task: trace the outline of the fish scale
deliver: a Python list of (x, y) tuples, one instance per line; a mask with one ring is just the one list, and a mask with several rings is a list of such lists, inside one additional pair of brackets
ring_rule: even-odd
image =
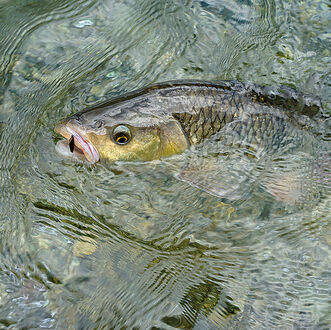
[[(280, 147), (282, 138), (286, 135), (286, 139), (293, 134), (285, 131), (291, 119), (279, 111), (279, 107), (277, 103), (272, 107), (265, 105), (265, 97), (257, 98), (253, 98), (246, 94), (241, 94), (234, 91), (230, 92), (226, 90), (216, 95), (206, 89), (199, 91), (190, 112), (173, 113), (173, 117), (180, 122), (185, 133), (192, 144), (196, 144), (200, 143), (205, 139), (218, 132), (229, 123), (236, 121), (240, 124), (234, 126), (238, 137), (244, 138), (247, 143), (256, 143), (262, 146), (268, 142), (267, 144), (273, 145), (273, 149)], [(213, 102), (211, 106), (206, 106), (201, 103), (201, 96), (210, 97), (212, 94)], [(227, 139), (226, 143), (232, 143)], [(282, 118), (286, 117), (287, 122)]]
[[(211, 106), (206, 106), (200, 103), (201, 99), (201, 90), (197, 97), (196, 102), (192, 109), (191, 113), (186, 112), (182, 113), (174, 113), (173, 115), (181, 124), (187, 136), (193, 144), (201, 143), (202, 139), (208, 138), (223, 128), (227, 124), (231, 122), (242, 114), (244, 110), (240, 103), (240, 98), (237, 94), (231, 95), (230, 93), (226, 93), (217, 95), (213, 95), (214, 101)], [(203, 90), (203, 95), (209, 94), (209, 96), (214, 93), (207, 93), (208, 91)], [(222, 111), (221, 103), (226, 111)]]

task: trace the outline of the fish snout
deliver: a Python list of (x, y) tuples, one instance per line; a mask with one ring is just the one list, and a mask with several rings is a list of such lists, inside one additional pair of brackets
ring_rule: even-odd
[[(63, 136), (66, 140), (65, 142), (61, 142), (61, 148), (56, 148), (60, 153), (67, 156), (71, 154), (76, 154), (77, 152), (84, 155), (89, 162), (94, 163), (99, 161), (100, 156), (97, 150), (94, 146), (89, 139), (83, 124), (81, 122), (81, 117), (75, 115), (61, 121), (55, 128), (55, 132)], [(62, 151), (65, 149), (65, 152)]]

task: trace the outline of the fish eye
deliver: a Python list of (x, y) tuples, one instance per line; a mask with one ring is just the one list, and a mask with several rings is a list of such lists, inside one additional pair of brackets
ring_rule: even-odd
[(128, 126), (122, 125), (118, 125), (120, 126), (115, 127), (112, 133), (112, 137), (115, 143), (122, 145), (127, 144), (131, 139), (131, 131)]

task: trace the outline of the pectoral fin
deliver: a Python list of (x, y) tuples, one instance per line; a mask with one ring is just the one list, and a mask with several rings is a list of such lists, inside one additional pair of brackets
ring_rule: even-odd
[(199, 151), (191, 153), (188, 157), (185, 165), (182, 169), (177, 178), (191, 185), (215, 196), (231, 201), (247, 198), (251, 189), (250, 183), (254, 180), (255, 175), (252, 173), (252, 169), (256, 167), (256, 159), (252, 159), (240, 153), (226, 153), (213, 155), (208, 153), (200, 153)]

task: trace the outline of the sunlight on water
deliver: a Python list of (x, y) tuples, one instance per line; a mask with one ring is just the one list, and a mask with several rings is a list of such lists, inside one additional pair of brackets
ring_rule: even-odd
[[(166, 1), (19, 1), (1, 1), (0, 8), (0, 206), (1, 232), (0, 277), (0, 325), (11, 328), (110, 328), (169, 329), (180, 328), (211, 329), (330, 328), (330, 256), (330, 93), (329, 66), (330, 61), (329, 4), (325, 1)], [(58, 138), (53, 130), (59, 120), (92, 104), (157, 81), (187, 78), (205, 80), (233, 79), (266, 85), (286, 85), (320, 98), (323, 106), (315, 116), (301, 115), (299, 125), (308, 129), (297, 151), (283, 156), (281, 151), (271, 164), (264, 158), (259, 162), (211, 141), (202, 147), (168, 159), (146, 163), (123, 163), (88, 166), (75, 164), (61, 158), (53, 151)], [(187, 175), (194, 175), (197, 180), (188, 182)]]

